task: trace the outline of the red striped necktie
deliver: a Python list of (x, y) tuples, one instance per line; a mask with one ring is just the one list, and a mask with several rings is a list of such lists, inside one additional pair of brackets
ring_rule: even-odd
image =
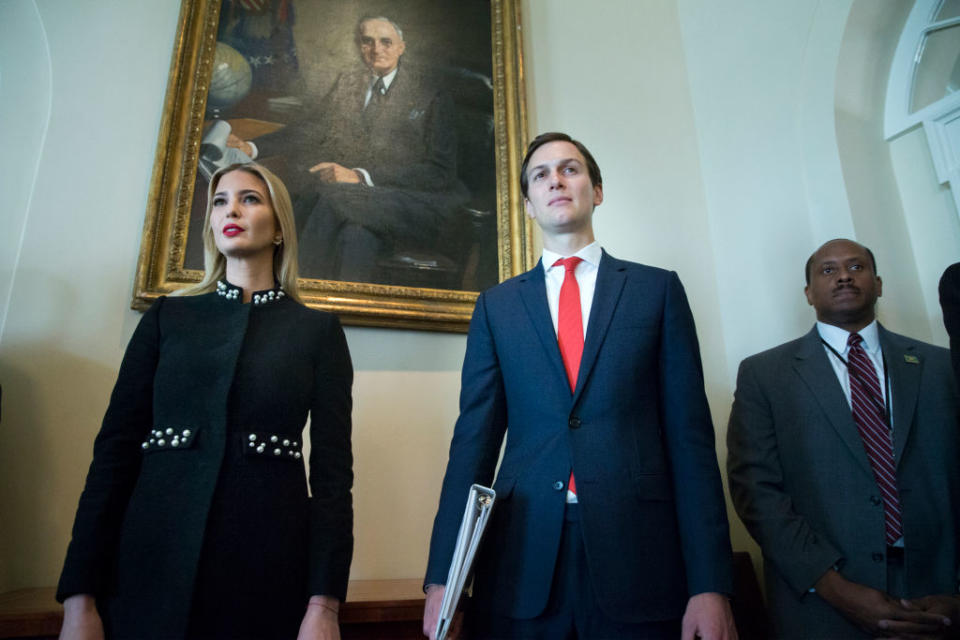
[[(558, 309), (558, 341), (570, 388), (572, 393), (576, 387), (578, 372), (582, 356), (584, 340), (582, 312), (579, 288), (575, 275), (576, 266), (581, 262), (582, 258), (574, 256), (557, 260), (553, 266), (561, 265), (565, 268), (564, 278), (560, 291)], [(569, 491), (576, 494), (576, 485), (573, 471), (571, 471), (568, 487)]]
[(886, 421), (886, 408), (876, 370), (861, 345), (863, 338), (857, 333), (850, 333), (848, 340), (848, 369), (852, 411), (878, 486), (880, 490), (884, 507), (886, 540), (889, 546), (903, 536), (891, 432)]

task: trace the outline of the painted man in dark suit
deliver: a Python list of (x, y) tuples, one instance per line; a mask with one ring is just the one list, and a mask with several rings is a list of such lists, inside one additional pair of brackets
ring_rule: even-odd
[(401, 29), (386, 17), (363, 18), (358, 25), (356, 41), (365, 69), (341, 74), (328, 94), (307, 117), (276, 132), (247, 143), (233, 136), (227, 143), (258, 159), (281, 155), (287, 157), (288, 167), (283, 176), (295, 198), (300, 232), (300, 271), (307, 277), (364, 282), (377, 282), (377, 259), (396, 241), (420, 241), (432, 237), (454, 210), (470, 196), (456, 174), (456, 141), (453, 103), (449, 95), (419, 71), (400, 62), (406, 46)]
[[(591, 216), (604, 197), (599, 167), (584, 146), (561, 133), (539, 135), (529, 146), (520, 174), (527, 213), (543, 230), (544, 258), (534, 269), (484, 292), (478, 299), (471, 323), (463, 369), (460, 407), (430, 547), (423, 632), (432, 636), (468, 489), (472, 483), (491, 484), (505, 433), (506, 446), (494, 486), (498, 497), (476, 565), (473, 599), (466, 622), (474, 638), (681, 638), (736, 638), (727, 595), (732, 591), (731, 552), (726, 515), (693, 317), (676, 273), (612, 258), (594, 239)], [(571, 281), (578, 294), (573, 303), (564, 290)], [(571, 358), (569, 345), (578, 340), (581, 351)], [(574, 334), (569, 334), (571, 316), (576, 319)]]
[(960, 444), (958, 399), (947, 351), (885, 330), (875, 319), (875, 304), (883, 289), (872, 252), (850, 240), (833, 240), (820, 247), (806, 263), (806, 299), (816, 309), (817, 325), (801, 338), (742, 361), (728, 434), (730, 488), (737, 511), (763, 551), (766, 586), (773, 638), (853, 638), (891, 635), (937, 637), (960, 631), (960, 600), (957, 595), (960, 560)]

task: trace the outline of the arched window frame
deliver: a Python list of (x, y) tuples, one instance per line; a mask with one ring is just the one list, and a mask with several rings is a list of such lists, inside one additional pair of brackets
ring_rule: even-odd
[(893, 60), (888, 83), (884, 117), (884, 135), (886, 140), (890, 140), (921, 124), (924, 128), (938, 180), (941, 184), (950, 183), (954, 201), (960, 213), (960, 91), (951, 93), (919, 110), (911, 113), (910, 108), (914, 83), (928, 35), (933, 32), (960, 24), (960, 17), (937, 21), (936, 17), (945, 0), (916, 0), (903, 29)]
[(960, 92), (953, 93), (915, 112), (910, 112), (913, 85), (927, 36), (933, 32), (960, 24), (960, 17), (952, 18), (947, 20), (935, 21), (935, 17), (943, 4), (943, 0), (917, 0), (906, 22), (893, 59), (887, 91), (885, 110), (885, 138), (889, 140), (921, 123), (935, 119), (945, 113), (960, 108)]

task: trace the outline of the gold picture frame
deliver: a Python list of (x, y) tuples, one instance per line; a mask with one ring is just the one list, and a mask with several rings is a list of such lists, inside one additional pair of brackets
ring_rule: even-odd
[[(224, 0), (183, 0), (172, 58), (136, 274), (132, 308), (145, 310), (155, 299), (201, 280), (202, 270), (184, 265), (191, 224), (203, 136), (210, 122), (207, 102)], [(524, 213), (519, 184), (519, 168), (527, 137), (519, 0), (489, 0), (490, 23), (493, 147), (495, 151), (495, 204), (489, 215), (495, 216), (496, 264), (496, 281), (501, 281), (533, 266), (532, 228)], [(479, 291), (457, 287), (468, 278), (449, 288), (301, 278), (301, 294), (308, 305), (336, 313), (345, 324), (465, 332)], [(295, 3), (320, 2), (363, 5), (365, 0), (286, 0)], [(490, 231), (491, 252), (494, 231)]]

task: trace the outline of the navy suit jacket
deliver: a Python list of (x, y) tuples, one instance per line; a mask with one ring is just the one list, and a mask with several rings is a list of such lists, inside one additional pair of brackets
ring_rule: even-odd
[(950, 346), (951, 358), (956, 380), (960, 383), (960, 263), (956, 263), (947, 267), (939, 282), (939, 297), (943, 315), (944, 324), (950, 339)]
[(694, 323), (680, 280), (673, 272), (618, 260), (604, 253), (600, 263), (576, 389), (571, 395), (549, 311), (542, 265), (480, 295), (470, 326), (462, 378), (460, 409), (432, 536), (426, 582), (444, 584), (470, 483), (490, 485), (505, 433), (508, 440), (495, 484), (497, 500), (477, 563), (474, 594), (481, 606), (514, 618), (532, 618), (542, 613), (548, 598), (563, 525), (567, 481), (571, 468), (575, 471), (586, 556), (599, 604), (608, 617), (631, 622), (680, 618), (689, 595), (707, 591), (732, 592), (729, 533)]

